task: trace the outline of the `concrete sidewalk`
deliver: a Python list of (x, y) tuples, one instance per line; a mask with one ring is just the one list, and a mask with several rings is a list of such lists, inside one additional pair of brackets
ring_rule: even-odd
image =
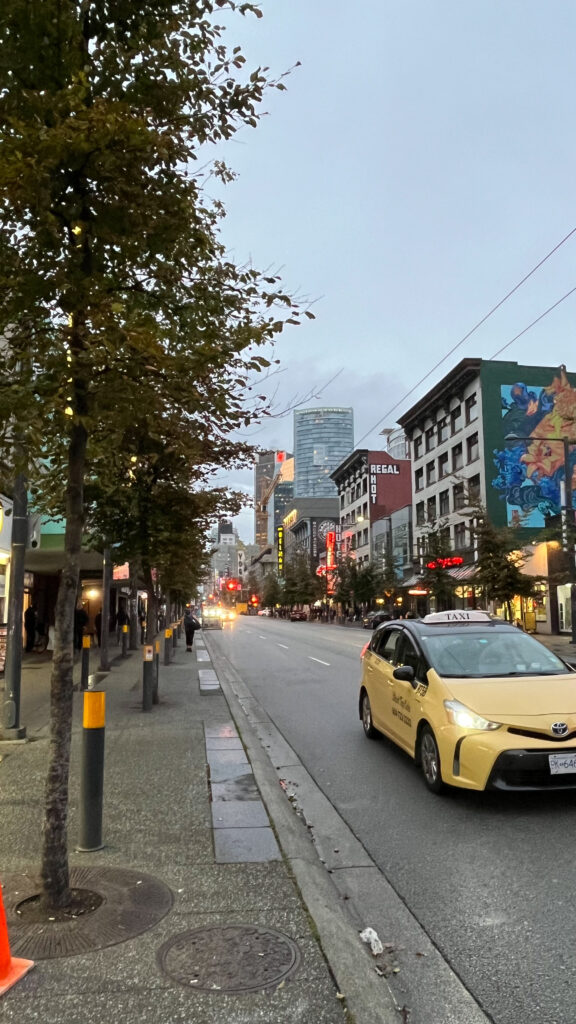
[[(279, 787), (271, 765), (263, 800), (231, 711), (221, 691), (201, 634), (194, 652), (188, 655), (181, 640), (169, 666), (160, 665), (159, 702), (149, 714), (142, 711), (142, 664), (140, 651), (115, 663), (101, 685), (106, 692), (105, 778), (102, 851), (86, 853), (74, 851), (78, 842), (83, 693), (75, 692), (70, 797), (69, 840), (73, 887), (88, 888), (104, 897), (100, 908), (75, 920), (35, 926), (16, 912), (22, 900), (38, 891), (43, 795), (47, 759), (50, 659), (39, 655), (26, 658), (23, 672), (21, 723), (26, 726), (28, 743), (0, 743), (0, 869), (13, 955), (36, 959), (36, 967), (0, 1000), (2, 1022), (57, 1024), (86, 1024), (103, 1020), (155, 1024), (236, 1024), (300, 1022), (307, 1024), (393, 1024), (403, 1018), (397, 1013), (385, 978), (379, 976), (335, 887), (321, 865), (306, 828)], [(284, 853), (287, 847), (315, 895), (313, 920), (295, 883)], [(258, 779), (265, 779), (266, 765), (259, 764)], [(99, 655), (92, 652), (93, 670)]]

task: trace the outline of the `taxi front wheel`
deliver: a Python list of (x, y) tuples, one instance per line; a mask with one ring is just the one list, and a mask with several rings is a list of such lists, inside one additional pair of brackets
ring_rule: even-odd
[(420, 763), (425, 783), (428, 789), (435, 794), (440, 794), (445, 788), (441, 775), (440, 756), (436, 740), (434, 734), (429, 726), (425, 725), (422, 730), (420, 741)]
[(374, 727), (372, 721), (372, 717), (370, 701), (367, 693), (365, 690), (362, 697), (362, 702), (361, 706), (362, 712), (362, 724), (366, 737), (370, 739), (376, 739), (378, 735), (377, 731)]

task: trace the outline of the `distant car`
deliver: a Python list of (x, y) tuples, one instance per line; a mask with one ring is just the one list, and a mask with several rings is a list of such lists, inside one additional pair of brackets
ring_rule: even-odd
[(271, 617), (272, 614), (271, 609), (267, 608), (263, 608), (258, 610), (258, 616), (265, 617)]
[(368, 629), (373, 629), (384, 622), (392, 621), (394, 617), (392, 614), (382, 611), (371, 611), (363, 619), (363, 628)]
[(218, 629), (223, 629), (223, 611), (221, 608), (213, 607), (208, 607), (203, 610), (202, 617), (202, 628), (205, 629), (211, 628)]
[(308, 617), (307, 613), (302, 610), (292, 610), (290, 613), (290, 621), (294, 622), (297, 621), (307, 621)]

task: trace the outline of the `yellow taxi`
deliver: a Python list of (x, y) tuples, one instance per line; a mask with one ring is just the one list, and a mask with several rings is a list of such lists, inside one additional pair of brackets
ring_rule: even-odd
[(576, 671), (531, 636), (483, 611), (454, 610), (428, 615), (421, 620), (389, 621), (377, 629), (362, 653), (363, 670), (359, 698), (359, 712), (366, 736), (372, 740), (382, 733), (406, 751), (420, 767), (425, 784), (433, 793), (440, 793), (446, 785), (476, 790), (546, 790), (576, 788)]

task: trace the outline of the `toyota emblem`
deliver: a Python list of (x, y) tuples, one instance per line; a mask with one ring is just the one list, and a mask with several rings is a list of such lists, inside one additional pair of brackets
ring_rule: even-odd
[(568, 731), (568, 725), (564, 722), (556, 722), (552, 724), (551, 729), (552, 734), (556, 736), (564, 736)]

